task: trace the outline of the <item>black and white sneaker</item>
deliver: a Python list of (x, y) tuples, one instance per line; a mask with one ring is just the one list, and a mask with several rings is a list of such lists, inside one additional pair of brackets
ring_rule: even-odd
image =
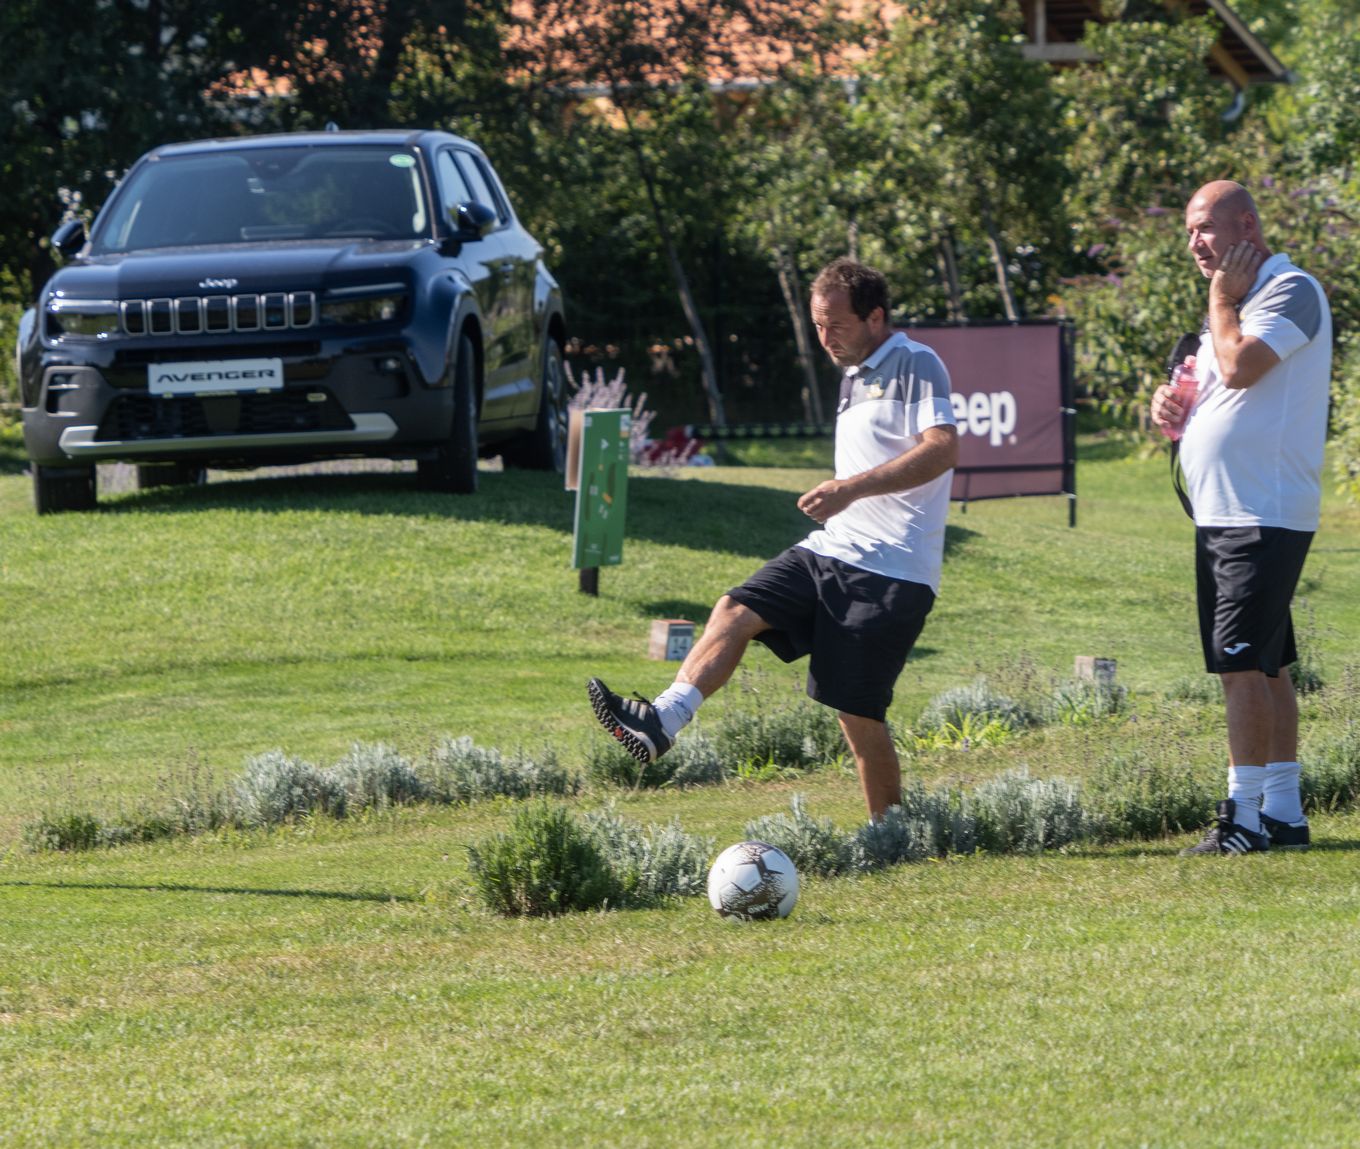
[(1272, 849), (1305, 850), (1310, 849), (1310, 829), (1307, 819), (1294, 823), (1279, 820), (1262, 813), (1261, 818), (1262, 828), (1269, 840)]
[(588, 681), (588, 692), (595, 715), (605, 729), (620, 742), (630, 755), (643, 765), (653, 762), (666, 753), (673, 744), (673, 739), (666, 733), (656, 710), (650, 702), (640, 696), (628, 700), (609, 690), (601, 680), (593, 678)]
[(1217, 817), (1199, 844), (1180, 851), (1183, 856), (1218, 854), (1232, 855), (1268, 851), (1271, 844), (1267, 834), (1251, 831), (1235, 822), (1235, 802), (1231, 799), (1225, 799), (1217, 804)]

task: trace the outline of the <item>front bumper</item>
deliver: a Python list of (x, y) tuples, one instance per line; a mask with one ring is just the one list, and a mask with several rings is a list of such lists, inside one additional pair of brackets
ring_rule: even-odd
[[(144, 348), (99, 348), (98, 362), (72, 362), (68, 354), (45, 354), (34, 403), (23, 411), (26, 447), (31, 460), (45, 466), (68, 466), (97, 461), (168, 461), (179, 459), (231, 465), (262, 465), (271, 461), (370, 454), (418, 456), (446, 439), (451, 423), (451, 390), (423, 384), (402, 341), (391, 340), (334, 347), (316, 342), (288, 345), (201, 348), (187, 355), (183, 346), (149, 354)], [(270, 353), (283, 362), (284, 386), (280, 390), (151, 395), (147, 386), (147, 363), (174, 355), (177, 359), (247, 357)]]
[(379, 412), (352, 415), (353, 428), (334, 430), (236, 434), (222, 433), (208, 435), (161, 438), (141, 438), (128, 441), (99, 438), (99, 426), (69, 426), (60, 432), (59, 447), (65, 458), (73, 461), (119, 459), (132, 455), (143, 456), (170, 455), (200, 451), (208, 454), (246, 450), (263, 451), (298, 448), (343, 450), (362, 444), (384, 443), (396, 438), (398, 427), (390, 415)]

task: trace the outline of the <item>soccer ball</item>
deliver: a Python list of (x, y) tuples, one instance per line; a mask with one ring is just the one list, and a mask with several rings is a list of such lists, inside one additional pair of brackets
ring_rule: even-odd
[(708, 874), (707, 889), (710, 902), (719, 915), (730, 920), (771, 920), (788, 916), (797, 902), (799, 891), (799, 878), (793, 863), (781, 850), (764, 842), (747, 841), (730, 846), (718, 856)]

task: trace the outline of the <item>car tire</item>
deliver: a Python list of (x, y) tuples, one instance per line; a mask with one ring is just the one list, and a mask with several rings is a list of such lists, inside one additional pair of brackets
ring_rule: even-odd
[(418, 461), (418, 480), (427, 489), (456, 494), (474, 494), (478, 485), (478, 461), (477, 396), (475, 373), (475, 350), (471, 337), (464, 333), (460, 338), (453, 370), (452, 390), (453, 408), (449, 438), (439, 446), (434, 458)]
[(65, 468), (33, 464), (32, 471), (35, 509), (39, 515), (77, 511), (88, 511), (97, 507), (96, 469), (92, 466)]
[(141, 464), (136, 466), (136, 485), (138, 490), (148, 490), (160, 487), (175, 486), (191, 486), (204, 485), (206, 481), (206, 468), (187, 463), (163, 463), (161, 464)]
[(565, 371), (562, 349), (556, 338), (549, 336), (545, 347), (537, 417), (534, 429), (507, 447), (503, 456), (506, 463), (519, 468), (564, 473), (566, 460), (568, 420)]

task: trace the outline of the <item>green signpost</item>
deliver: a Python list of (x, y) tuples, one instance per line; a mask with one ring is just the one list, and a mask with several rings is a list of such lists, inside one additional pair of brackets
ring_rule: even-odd
[(579, 468), (577, 472), (573, 567), (582, 571), (582, 589), (595, 594), (586, 577), (601, 566), (621, 564), (626, 512), (631, 412), (627, 409), (587, 410), (582, 413), (579, 446)]

